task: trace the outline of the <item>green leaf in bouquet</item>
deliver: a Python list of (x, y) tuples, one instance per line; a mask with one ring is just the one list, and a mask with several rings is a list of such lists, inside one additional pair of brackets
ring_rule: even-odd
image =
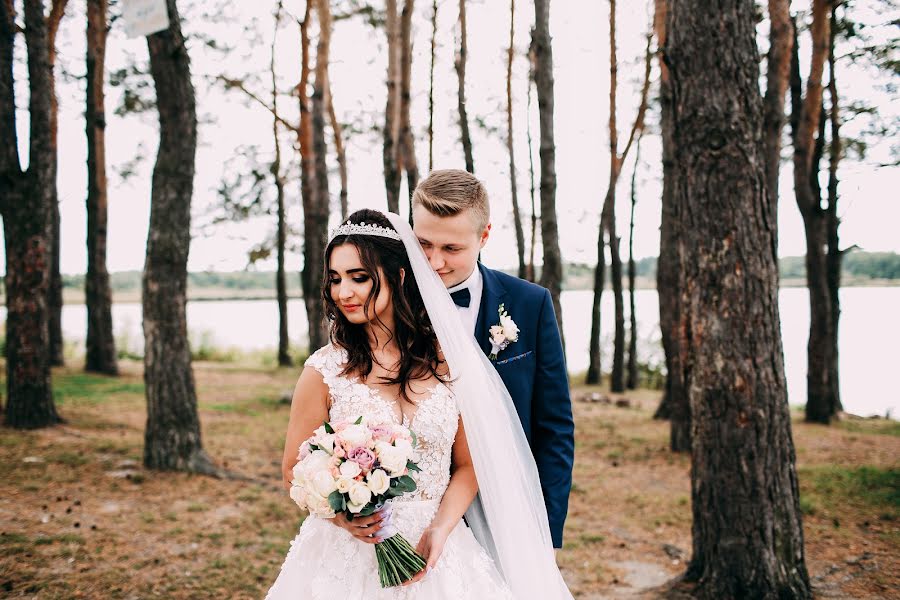
[(353, 423), (356, 425), (358, 425), (362, 423), (363, 417), (361, 416)]
[(405, 487), (410, 492), (415, 490), (417, 486), (415, 481), (409, 475), (405, 475), (398, 478), (397, 481)]
[(414, 449), (417, 445), (417, 436), (413, 430), (409, 429), (412, 439), (411, 444)]
[(330, 506), (336, 513), (344, 511), (346, 507), (345, 504), (345, 500), (343, 496), (340, 491), (334, 490), (328, 497), (328, 501)]
[(323, 423), (326, 433), (330, 434), (334, 434), (336, 432), (335, 431), (330, 424), (327, 421), (323, 422)]
[(370, 516), (380, 508), (380, 505), (371, 502), (365, 506), (360, 512), (357, 516)]
[(309, 445), (310, 451), (316, 451), (320, 449), (320, 448), (318, 445), (310, 443)]
[(421, 470), (416, 463), (415, 463), (410, 460), (408, 460), (407, 464), (407, 468), (409, 471), (420, 472)]

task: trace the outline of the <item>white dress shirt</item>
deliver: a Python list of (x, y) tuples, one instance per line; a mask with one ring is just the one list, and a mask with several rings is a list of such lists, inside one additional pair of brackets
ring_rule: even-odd
[(469, 330), (474, 336), (482, 296), (483, 286), (483, 279), (477, 264), (471, 275), (466, 280), (459, 284), (448, 289), (449, 294), (468, 287), (471, 295), (470, 305), (467, 307), (457, 306), (464, 324), (469, 325)]

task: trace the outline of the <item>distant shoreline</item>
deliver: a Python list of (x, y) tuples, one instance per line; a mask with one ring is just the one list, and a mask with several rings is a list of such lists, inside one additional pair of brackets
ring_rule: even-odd
[[(217, 301), (241, 301), (272, 300), (276, 299), (276, 293), (274, 289), (261, 288), (238, 290), (219, 288), (201, 288), (188, 291), (188, 301), (194, 302)], [(841, 288), (878, 287), (900, 287), (900, 279), (847, 278)], [(138, 289), (113, 293), (113, 302), (117, 304), (141, 303), (141, 296)], [(84, 293), (78, 289), (64, 288), (63, 293), (64, 304), (84, 304)], [(805, 288), (805, 280), (801, 278), (785, 278), (780, 281), (780, 288)], [(636, 281), (636, 289), (641, 290), (655, 289), (655, 281), (649, 278), (638, 277)], [(565, 287), (562, 291), (584, 291), (592, 289), (587, 285), (576, 285)], [(288, 299), (293, 300), (302, 299), (302, 295), (295, 290), (288, 293)], [(5, 305), (5, 297), (0, 296), (0, 304)]]

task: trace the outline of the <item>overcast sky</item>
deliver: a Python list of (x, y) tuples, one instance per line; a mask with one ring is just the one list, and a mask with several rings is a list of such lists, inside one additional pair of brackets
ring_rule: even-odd
[[(203, 18), (199, 10), (187, 11), (186, 31), (207, 33), (236, 49), (226, 58), (195, 41), (190, 48), (201, 123), (193, 206), (196, 235), (190, 251), (189, 270), (235, 270), (247, 266), (247, 252), (273, 228), (272, 218), (203, 230), (223, 174), (242, 168), (235, 151), (242, 146), (258, 145), (266, 158), (272, 154), (271, 117), (266, 111), (208, 81), (217, 74), (258, 77), (257, 90), (268, 98), (267, 75), (275, 1), (226, 3), (219, 19)], [(551, 10), (554, 61), (557, 203), (564, 261), (595, 263), (598, 216), (608, 179), (608, 3), (556, 1)], [(515, 263), (507, 153), (505, 147), (505, 48), (508, 41), (508, 2), (468, 0), (469, 52), (467, 102), (473, 134), (476, 174), (487, 184), (492, 202), (494, 233), (482, 257), (490, 266), (505, 267)], [(109, 200), (108, 266), (111, 271), (142, 269), (149, 216), (150, 176), (158, 138), (155, 112), (123, 118), (113, 115), (121, 91), (110, 88), (107, 100), (107, 151), (110, 177)], [(870, 164), (888, 158), (889, 143), (881, 145), (867, 164), (844, 162), (841, 167), (841, 241), (873, 251), (900, 251), (899, 170)], [(355, 19), (338, 22), (333, 30), (331, 78), (338, 119), (368, 130), (383, 120), (385, 64), (383, 33)], [(60, 81), (59, 192), (62, 221), (62, 272), (85, 272), (85, 201), (86, 179), (82, 79)], [(435, 91), (435, 168), (464, 167), (456, 110), (457, 78), (452, 64), (456, 39), (457, 2), (440, 2)], [(623, 145), (635, 112), (649, 12), (641, 2), (619, 4), (619, 138)], [(641, 151), (643, 165), (638, 174), (635, 246), (636, 257), (655, 256), (658, 250), (660, 178), (660, 146), (657, 136), (646, 136)], [(350, 208), (385, 208), (380, 133), (355, 133), (348, 141)], [(528, 65), (525, 57), (533, 15), (530, 3), (517, 1), (514, 132), (520, 201), (529, 215), (526, 83)], [(419, 1), (415, 13), (412, 117), (420, 172), (428, 171), (427, 102), (431, 2)], [(793, 199), (790, 163), (783, 165), (779, 214), (780, 255), (800, 255), (806, 250), (802, 222)], [(73, 75), (84, 74), (84, 38), (82, 6), (71, 3), (58, 38), (61, 68)], [(898, 109), (871, 74), (847, 67), (837, 78), (842, 89), (876, 104), (882, 116), (898, 116)], [(297, 80), (299, 47), (296, 27), (286, 24), (280, 32), (276, 57), (282, 89), (289, 90)], [(117, 23), (108, 43), (108, 70), (118, 69), (132, 57), (146, 62), (146, 40), (126, 38)], [(19, 150), (27, 161), (27, 94), (22, 66), (17, 69)], [(618, 187), (619, 230), (626, 240), (633, 153)], [(148, 157), (136, 165), (136, 175), (124, 182), (115, 171), (140, 153)], [(292, 219), (299, 230), (299, 188), (295, 183), (288, 189)], [(537, 105), (535, 97), (531, 113), (535, 165), (539, 172)], [(287, 118), (296, 119), (295, 102), (286, 99), (282, 108)], [(290, 12), (302, 15), (303, 0), (286, 0)], [(298, 270), (302, 260), (294, 254), (287, 265)], [(283, 151), (290, 152), (291, 136), (283, 135)], [(334, 176), (330, 189), (336, 198), (339, 183)], [(275, 268), (272, 261), (257, 264), (258, 269)], [(809, 54), (808, 44), (803, 44), (801, 57)], [(249, 34), (256, 23), (259, 37)], [(880, 19), (866, 10), (866, 19)]]

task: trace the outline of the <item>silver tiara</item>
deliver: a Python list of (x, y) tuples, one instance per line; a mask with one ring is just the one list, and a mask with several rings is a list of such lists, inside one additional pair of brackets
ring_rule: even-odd
[(364, 222), (357, 224), (351, 222), (347, 222), (339, 227), (331, 230), (329, 237), (329, 243), (336, 237), (342, 235), (368, 235), (384, 237), (400, 241), (401, 239), (400, 234), (393, 229), (373, 224), (368, 224)]

